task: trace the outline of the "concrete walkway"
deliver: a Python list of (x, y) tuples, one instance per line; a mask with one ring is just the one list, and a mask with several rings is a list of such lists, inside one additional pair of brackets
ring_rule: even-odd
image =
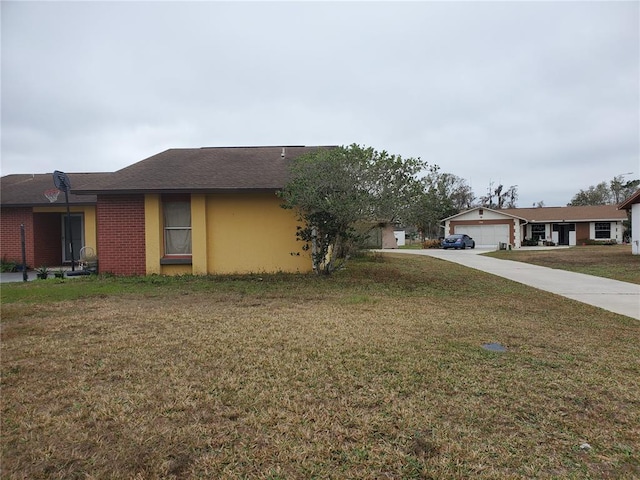
[(583, 274), (533, 265), (515, 261), (497, 259), (481, 255), (491, 250), (476, 249), (470, 250), (442, 250), (438, 249), (412, 250), (377, 250), (382, 252), (407, 254), (424, 255), (442, 259), (509, 279), (536, 288), (563, 296), (613, 312), (631, 317), (640, 320), (640, 285)]

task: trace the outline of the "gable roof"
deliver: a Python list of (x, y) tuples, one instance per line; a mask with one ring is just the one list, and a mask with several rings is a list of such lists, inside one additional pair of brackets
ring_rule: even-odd
[(497, 213), (497, 214), (511, 217), (523, 220), (527, 220), (526, 219), (513, 213), (508, 212), (504, 209), (499, 210), (497, 209), (493, 209), (485, 207), (475, 207), (470, 209), (463, 211), (451, 216), (444, 219), (441, 221), (445, 221), (467, 214), (467, 213), (482, 209), (482, 210)]
[(598, 205), (594, 206), (577, 206), (555, 207), (525, 208), (505, 209), (501, 211), (523, 218), (532, 223), (598, 221), (615, 221), (624, 220), (627, 218), (625, 213), (618, 210), (616, 205)]
[(598, 221), (618, 221), (625, 220), (627, 217), (625, 212), (619, 210), (616, 205), (599, 205), (595, 206), (578, 206), (556, 207), (523, 208), (503, 209), (492, 209), (484, 207), (476, 207), (459, 213), (444, 219), (441, 221), (447, 221), (482, 208), (483, 210), (526, 221), (530, 223), (552, 223)]
[[(46, 174), (17, 174), (7, 175), (0, 178), (0, 189), (1, 205), (14, 207), (35, 206), (50, 206), (54, 204), (65, 205), (65, 197), (63, 193), (59, 194), (56, 202), (50, 202), (44, 195), (44, 191), (55, 188), (51, 172)], [(105, 173), (72, 173), (68, 175), (72, 188), (83, 184), (88, 181), (97, 181), (111, 174)], [(96, 203), (96, 196), (81, 196), (71, 193), (69, 196), (69, 204), (75, 204), (90, 205)]]
[(629, 210), (633, 204), (639, 204), (640, 202), (640, 189), (639, 189), (627, 199), (618, 206), (618, 209), (623, 210)]
[(292, 159), (320, 148), (335, 148), (331, 147), (281, 146), (269, 147), (223, 147), (170, 149), (138, 162), (113, 173), (107, 177), (86, 183), (78, 188), (73, 188), (73, 193), (84, 194), (161, 193), (228, 191), (259, 191), (276, 190), (281, 188), (287, 183), (289, 163)]

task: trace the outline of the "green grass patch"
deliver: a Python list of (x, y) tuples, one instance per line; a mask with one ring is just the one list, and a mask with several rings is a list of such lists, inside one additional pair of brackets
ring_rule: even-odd
[[(180, 277), (100, 278), (34, 282), (2, 288), (1, 442), (3, 478), (57, 479), (76, 478), (270, 478), (447, 479), (470, 478), (637, 478), (640, 474), (640, 344), (640, 322), (431, 257), (387, 255), (357, 260), (331, 278), (308, 275), (256, 275), (232, 277)], [(506, 353), (487, 352), (481, 345), (496, 341), (507, 347)], [(585, 442), (593, 447), (587, 452), (579, 447)]]

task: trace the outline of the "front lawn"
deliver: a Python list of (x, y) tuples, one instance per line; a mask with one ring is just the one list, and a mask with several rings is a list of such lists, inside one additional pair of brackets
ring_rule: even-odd
[(633, 283), (640, 284), (640, 255), (632, 255), (630, 245), (612, 245), (610, 246), (580, 246), (569, 248), (562, 248), (546, 250), (529, 250), (526, 246), (520, 249), (508, 251), (499, 251), (488, 253), (486, 255), (502, 259), (518, 261), (553, 268), (588, 274)]
[[(2, 416), (2, 477), (9, 479), (127, 478), (222, 479), (351, 478), (355, 479), (564, 478), (638, 478), (640, 472), (640, 322), (619, 315), (434, 258), (388, 254), (358, 260), (332, 278), (297, 275), (256, 275), (243, 277), (119, 278), (87, 278), (2, 285)], [(488, 342), (499, 342), (508, 349), (503, 354), (481, 348)]]

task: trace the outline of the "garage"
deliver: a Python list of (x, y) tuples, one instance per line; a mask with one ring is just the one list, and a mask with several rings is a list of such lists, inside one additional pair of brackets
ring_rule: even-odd
[(465, 234), (473, 238), (477, 246), (488, 248), (497, 248), (499, 244), (506, 244), (510, 245), (514, 248), (519, 248), (521, 244), (520, 231), (520, 223), (526, 223), (526, 220), (518, 216), (497, 210), (493, 210), (485, 207), (476, 207), (469, 210), (465, 211), (443, 220), (445, 235), (456, 234)]
[(454, 230), (456, 234), (466, 234), (474, 239), (477, 246), (496, 246), (500, 243), (509, 243), (509, 226), (504, 224), (496, 224), (494, 225), (459, 225), (455, 226)]

